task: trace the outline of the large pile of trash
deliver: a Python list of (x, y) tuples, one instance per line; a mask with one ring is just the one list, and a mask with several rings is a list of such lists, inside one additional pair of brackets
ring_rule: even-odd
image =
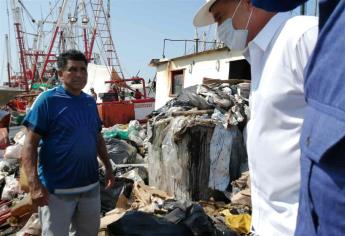
[[(247, 157), (243, 135), (243, 129), (250, 115), (248, 104), (250, 83), (232, 83), (228, 81), (210, 81), (206, 84), (194, 86), (182, 90), (181, 94), (153, 113), (147, 126), (149, 184), (173, 196), (176, 201), (197, 203), (203, 208), (212, 226), (224, 233), (219, 235), (246, 235), (250, 232), (251, 210), (249, 180)], [(226, 234), (227, 230), (238, 233), (236, 234)], [(204, 235), (218, 235), (209, 232)]]
[(234, 84), (219, 82), (193, 86), (183, 90), (179, 96), (169, 102), (163, 107), (153, 113), (148, 126), (148, 154), (149, 184), (165, 191), (178, 199), (194, 201), (208, 199), (218, 192), (222, 192), (227, 196), (232, 189), (231, 182), (239, 178), (242, 172), (248, 171), (247, 156), (242, 132), (245, 124), (249, 117), (248, 107), (249, 89), (250, 85), (246, 83)]

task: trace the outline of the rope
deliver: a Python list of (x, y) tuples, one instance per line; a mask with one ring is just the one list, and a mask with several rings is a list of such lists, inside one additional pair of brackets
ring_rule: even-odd
[(53, 9), (54, 11), (57, 6), (59, 2), (60, 4), (61, 0), (58, 0), (58, 2), (57, 0), (55, 4), (47, 16), (43, 21), (43, 24), (47, 21), (48, 17), (52, 15)]

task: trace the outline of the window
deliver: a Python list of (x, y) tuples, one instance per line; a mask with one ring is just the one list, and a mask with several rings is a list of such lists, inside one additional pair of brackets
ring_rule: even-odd
[(177, 71), (172, 71), (171, 74), (171, 88), (170, 95), (176, 96), (180, 94), (183, 88), (184, 76), (184, 72), (183, 70), (179, 70)]
[(235, 61), (231, 61), (229, 64), (229, 79), (242, 79), (251, 80), (251, 75), (250, 64), (245, 60), (237, 60)]

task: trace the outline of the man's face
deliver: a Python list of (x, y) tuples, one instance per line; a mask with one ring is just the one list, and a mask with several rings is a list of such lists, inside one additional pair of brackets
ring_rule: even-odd
[[(220, 25), (226, 20), (233, 17), (233, 25), (235, 29), (244, 29), (248, 18), (246, 18), (247, 13), (244, 5), (245, 5), (244, 0), (242, 0), (241, 5), (240, 0), (219, 0), (215, 2), (215, 3), (210, 9), (210, 11), (214, 18), (216, 23)], [(239, 7), (236, 12), (235, 17), (234, 15), (235, 11), (240, 3)]]
[(66, 66), (63, 70), (59, 71), (59, 75), (61, 78), (61, 80), (67, 90), (78, 93), (84, 88), (87, 82), (87, 66), (84, 61), (82, 61), (68, 60)]

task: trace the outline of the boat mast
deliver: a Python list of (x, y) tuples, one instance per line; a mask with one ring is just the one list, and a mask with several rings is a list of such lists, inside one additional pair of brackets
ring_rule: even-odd
[[(17, 0), (12, 0), (11, 3), (13, 13), (15, 29), (17, 42), (17, 45), (20, 56), (20, 65), (22, 77), (24, 78), (24, 82), (25, 90), (27, 91), (29, 90), (28, 85), (27, 70), (26, 72), (27, 65), (25, 53), (25, 46), (22, 28), (23, 23), (22, 21), (22, 17), (21, 13), (20, 8), (17, 4)], [(21, 81), (22, 83), (22, 78)]]
[(98, 36), (99, 41), (105, 56), (103, 59), (113, 80), (125, 79), (122, 69), (118, 55), (115, 46), (111, 33), (110, 20), (110, 3), (108, 0), (107, 9), (105, 9), (104, 5), (103, 0), (90, 0), (91, 6), (95, 19), (92, 34), (88, 56), (88, 60), (91, 60), (92, 56), (93, 47), (97, 36)]
[(33, 45), (32, 56), (34, 56), (34, 61), (32, 65), (32, 79), (31, 77), (32, 82), (34, 82), (36, 75), (37, 70), (38, 58), (40, 53), (39, 50), (40, 46), (39, 46), (42, 40), (43, 35), (42, 28), (43, 30), (43, 25), (42, 21), (38, 21), (37, 24), (37, 33), (33, 41)]
[(8, 80), (8, 84), (10, 88), (11, 86), (11, 72), (10, 65), (11, 59), (10, 50), (9, 39), (8, 34), (5, 34), (5, 40), (7, 55), (7, 66)]
[(83, 33), (84, 49), (84, 53), (88, 60), (89, 62), (88, 53), (89, 55), (88, 49), (89, 45), (88, 44), (88, 34), (87, 27), (88, 29), (89, 18), (88, 18), (85, 6), (85, 4), (84, 0), (80, 0), (80, 7), (82, 14), (82, 25)]
[(62, 6), (61, 10), (59, 14), (58, 20), (55, 26), (54, 32), (51, 39), (49, 48), (46, 56), (44, 62), (43, 66), (40, 73), (40, 78), (42, 81), (46, 70), (46, 68), (49, 62), (52, 62), (52, 60), (50, 60), (50, 57), (53, 56), (52, 51), (53, 48), (55, 43), (56, 37), (58, 33), (60, 28), (63, 21), (64, 12), (67, 5), (68, 0), (64, 0), (62, 4)]
[(8, 34), (5, 34), (5, 41), (7, 57), (7, 64), (8, 82), (8, 86), (11, 87), (11, 65), (12, 61), (11, 54), (11, 48), (9, 43), (10, 41), (10, 16), (9, 12), (8, 1), (6, 0), (6, 8), (8, 24)]

